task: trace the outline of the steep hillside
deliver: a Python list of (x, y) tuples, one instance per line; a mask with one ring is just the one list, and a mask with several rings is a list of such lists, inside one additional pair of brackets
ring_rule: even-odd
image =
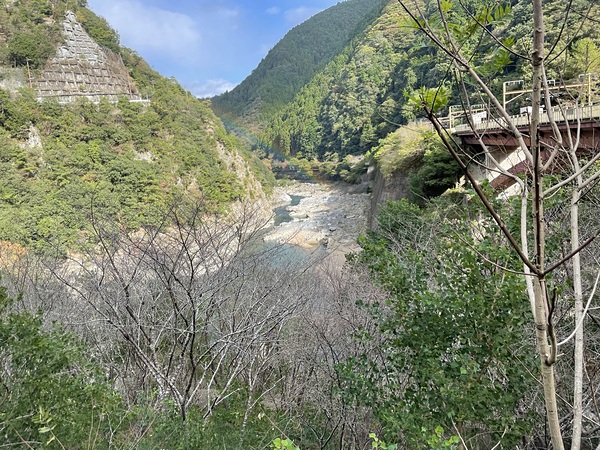
[(271, 50), (249, 77), (231, 91), (212, 98), (213, 106), (218, 115), (230, 120), (242, 123), (255, 129), (260, 127), (258, 120), (270, 115), (292, 100), (295, 94), (319, 71), (346, 47), (353, 38), (364, 29), (367, 24), (380, 14), (382, 5), (388, 0), (346, 0), (314, 16), (302, 24), (295, 27)]
[[(274, 152), (294, 159), (294, 163), (308, 169), (324, 171), (335, 177), (352, 170), (351, 156), (373, 155), (391, 147), (383, 141), (394, 131), (423, 114), (414, 101), (422, 88), (442, 87), (440, 94), (446, 97), (446, 107), (459, 101), (453, 99), (452, 70), (439, 49), (415, 32), (397, 1), (393, 0), (388, 2), (380, 15), (349, 45), (299, 91), (295, 98), (270, 119), (260, 134), (263, 155), (269, 156)], [(595, 71), (600, 67), (598, 60), (600, 41), (597, 29), (587, 23), (582, 27), (578, 26), (578, 17), (587, 12), (587, 7), (599, 8), (588, 0), (577, 1), (564, 29), (551, 25), (563, 19), (561, 1), (547, 1), (548, 15), (548, 47), (566, 48), (549, 65), (549, 77), (559, 79), (576, 78), (578, 74)], [(500, 55), (490, 47), (489, 52), (480, 52), (486, 56), (479, 61), (481, 75), (496, 94), (501, 95), (503, 81), (528, 78), (527, 69), (512, 61), (509, 55)], [(517, 52), (527, 54), (529, 50), (522, 48), (531, 28), (531, 4), (524, 1), (514, 1), (512, 11), (494, 28), (499, 38), (512, 45)], [(477, 93), (473, 92), (473, 103), (482, 103)], [(445, 115), (448, 109), (441, 109), (440, 114)]]
[[(75, 11), (67, 11), (67, 1), (36, 0), (9, 3), (1, 10), (0, 68), (3, 74), (0, 95), (0, 165), (3, 175), (0, 181), (0, 239), (38, 248), (69, 248), (85, 230), (92, 214), (109, 216), (127, 230), (160, 223), (169, 207), (183, 198), (198, 200), (206, 211), (216, 211), (239, 199), (263, 195), (260, 180), (268, 183), (270, 176), (253, 156), (240, 150), (241, 144), (227, 133), (206, 102), (199, 101), (172, 80), (161, 77), (131, 50), (119, 47), (117, 34), (80, 2)], [(33, 43), (37, 39), (53, 45), (42, 52)]]
[(400, 26), (401, 10), (396, 1), (389, 3), (378, 18), (350, 45), (308, 83), (298, 94), (268, 125), (261, 136), (263, 140), (285, 155), (311, 159), (317, 157), (365, 153), (381, 138), (394, 129), (403, 120), (399, 113), (404, 99), (402, 90), (415, 81), (405, 79), (415, 77), (398, 70), (400, 65), (406, 63), (414, 37), (412, 33), (404, 31)]

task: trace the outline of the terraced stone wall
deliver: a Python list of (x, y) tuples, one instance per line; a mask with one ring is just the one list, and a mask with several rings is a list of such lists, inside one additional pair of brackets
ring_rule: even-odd
[(128, 96), (132, 100), (141, 100), (119, 55), (105, 48), (100, 47), (84, 30), (73, 12), (68, 12), (63, 23), (64, 28), (65, 42), (58, 49), (55, 56), (49, 61), (42, 73), (33, 80), (32, 87), (36, 90), (39, 99), (55, 98), (62, 103), (70, 102), (78, 98), (84, 97), (96, 102), (104, 97), (114, 102), (122, 95)]

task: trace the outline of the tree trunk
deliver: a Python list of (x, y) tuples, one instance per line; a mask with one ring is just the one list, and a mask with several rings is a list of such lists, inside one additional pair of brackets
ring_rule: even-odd
[(548, 341), (547, 298), (546, 288), (544, 280), (537, 277), (534, 280), (534, 287), (536, 311), (535, 319), (536, 327), (536, 336), (541, 362), (542, 379), (547, 419), (552, 443), (554, 450), (564, 450), (564, 446), (561, 433), (556, 395), (554, 368), (552, 357), (553, 351)]
[[(571, 450), (579, 450), (581, 446), (581, 442), (583, 411), (582, 403), (583, 391), (583, 356), (584, 348), (583, 299), (580, 255), (578, 251), (572, 258), (573, 272), (574, 298), (575, 321), (574, 321), (576, 329), (574, 345), (574, 361), (573, 426)], [(577, 251), (579, 244), (579, 210), (578, 206), (580, 197), (579, 188), (573, 190), (571, 205), (571, 251)], [(581, 186), (582, 177), (578, 177), (577, 187)]]
[(544, 80), (544, 32), (542, 0), (533, 0), (533, 34), (532, 61), (533, 77), (532, 108), (530, 134), (531, 138), (531, 152), (533, 156), (533, 187), (532, 210), (534, 215), (533, 222), (533, 232), (535, 239), (535, 250), (536, 254), (535, 263), (539, 271), (534, 281), (534, 292), (536, 333), (538, 348), (542, 369), (542, 379), (549, 432), (554, 450), (564, 450), (557, 407), (554, 367), (556, 347), (552, 329), (551, 316), (551, 307), (548, 301), (548, 295), (543, 273), (545, 266), (545, 230), (543, 184), (544, 171), (538, 132), (540, 120), (540, 109), (542, 105), (542, 88)]

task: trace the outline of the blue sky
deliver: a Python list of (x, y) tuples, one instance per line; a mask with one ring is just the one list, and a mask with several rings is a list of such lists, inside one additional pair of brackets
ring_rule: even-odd
[(121, 44), (136, 51), (156, 70), (166, 77), (174, 76), (185, 88), (200, 97), (211, 96), (231, 89), (249, 75), (271, 48), (292, 28), (317, 13), (339, 2), (339, 0), (169, 0), (88, 0), (89, 8), (105, 18), (120, 35)]

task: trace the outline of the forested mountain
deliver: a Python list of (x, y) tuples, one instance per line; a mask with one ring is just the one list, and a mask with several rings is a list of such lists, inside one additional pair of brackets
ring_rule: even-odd
[[(318, 171), (335, 179), (356, 180), (361, 167), (356, 165), (354, 156), (371, 158), (385, 153), (393, 146), (385, 139), (395, 140), (391, 133), (415, 118), (423, 117), (422, 109), (414, 107), (422, 89), (441, 87), (438, 96), (444, 106), (438, 114), (447, 115), (448, 106), (458, 102), (450, 65), (445, 59), (444, 53), (415, 30), (397, 1), (388, 1), (375, 19), (361, 22), (362, 27), (355, 28), (349, 44), (335, 55), (323, 68), (316, 64), (314, 77), (287, 94), (278, 96), (281, 103), (295, 91), (294, 99), (266, 114), (253, 116), (256, 122), (249, 128), (259, 130), (257, 147), (262, 157), (283, 156), (302, 169)], [(548, 76), (556, 80), (575, 80), (579, 74), (597, 71), (597, 58), (600, 36), (592, 21), (581, 21), (590, 2), (582, 0), (573, 4), (576, 11), (566, 16), (567, 23), (563, 28), (550, 25), (561, 20), (564, 9), (562, 2), (549, 0), (544, 3), (548, 11), (547, 47), (561, 48), (560, 54), (547, 65)], [(531, 69), (522, 60), (486, 43), (490, 51), (477, 61), (481, 74), (495, 94), (501, 94), (503, 81), (528, 78)], [(495, 30), (499, 40), (506, 43), (516, 55), (525, 53), (532, 21), (532, 6), (527, 2), (512, 1), (512, 6)], [(228, 102), (227, 111), (237, 111), (241, 115), (248, 104), (241, 93), (246, 91), (244, 86), (259, 86), (258, 91), (274, 88), (270, 74), (288, 68), (287, 62), (277, 66), (277, 59), (267, 58), (237, 90), (213, 100), (218, 113), (223, 112), (222, 102), (225, 97)], [(482, 103), (477, 92), (472, 91), (472, 104)], [(289, 47), (287, 36), (274, 50)], [(296, 47), (292, 47), (291, 55), (302, 52)], [(332, 29), (337, 25), (331, 22), (326, 29)], [(515, 102), (512, 106), (517, 113), (519, 104)]]
[[(346, 155), (362, 155), (376, 147), (381, 139), (421, 113), (411, 107), (411, 98), (420, 87), (450, 86), (452, 82), (450, 68), (440, 50), (422, 38), (409, 24), (407, 17), (397, 1), (390, 1), (377, 19), (357, 35), (355, 40), (297, 94), (294, 100), (287, 105), (265, 125), (261, 138), (267, 148), (272, 147), (284, 155), (314, 159), (342, 158)], [(580, 20), (576, 14), (570, 14), (568, 26), (564, 29), (548, 26), (548, 43), (567, 46), (561, 57), (553, 61), (547, 76), (557, 79), (571, 79), (581, 73), (593, 72), (596, 67), (587, 67), (583, 49), (589, 38), (594, 46), (587, 51), (597, 52), (600, 40), (597, 28), (587, 23), (581, 28), (576, 27)], [(516, 52), (526, 52), (522, 41), (527, 41), (531, 18), (531, 5), (527, 2), (514, 1), (511, 17), (504, 25), (499, 38), (513, 43)], [(527, 73), (521, 62), (494, 67), (490, 51), (489, 61), (481, 61), (482, 73), (495, 93), (501, 93), (502, 81), (525, 78)], [(560, 20), (564, 8), (561, 1), (547, 1), (549, 24)], [(448, 92), (446, 101), (452, 103), (452, 92)], [(576, 31), (577, 38), (570, 42)], [(479, 102), (474, 93), (474, 103)]]
[[(48, 245), (63, 249), (74, 245), (78, 235), (89, 225), (89, 216), (94, 208), (118, 217), (124, 227), (131, 229), (157, 222), (173, 202), (181, 196), (201, 198), (207, 208), (215, 210), (249, 195), (261, 196), (257, 177), (265, 181), (270, 177), (249, 153), (244, 153), (236, 140), (228, 135), (207, 104), (194, 98), (173, 80), (164, 78), (154, 71), (133, 51), (119, 46), (118, 36), (105, 21), (86, 8), (85, 2), (27, 0), (6, 3), (0, 11), (0, 60), (2, 75), (0, 97), (0, 164), (3, 175), (0, 181), (0, 239), (38, 248)], [(67, 27), (73, 40), (68, 42), (62, 28)], [(74, 9), (75, 15), (65, 20), (67, 9)]]
[(415, 36), (402, 27), (403, 15), (397, 2), (388, 2), (387, 6), (376, 20), (358, 34), (353, 42), (309, 82), (283, 110), (269, 121), (261, 136), (263, 141), (285, 155), (303, 157), (309, 159), (320, 157), (325, 159), (333, 155), (364, 154), (404, 120), (401, 114), (402, 106), (405, 102), (404, 91), (415, 85), (418, 77), (414, 70), (420, 70), (422, 75), (431, 73), (432, 66), (425, 66), (427, 53), (413, 46)]
[(284, 105), (292, 100), (295, 95), (309, 80), (346, 47), (353, 38), (368, 24), (379, 15), (386, 0), (346, 0), (316, 15), (289, 31), (283, 39), (269, 51), (267, 55), (247, 78), (230, 92), (212, 98), (213, 106), (218, 114), (231, 121), (254, 128), (264, 119), (280, 109)]

